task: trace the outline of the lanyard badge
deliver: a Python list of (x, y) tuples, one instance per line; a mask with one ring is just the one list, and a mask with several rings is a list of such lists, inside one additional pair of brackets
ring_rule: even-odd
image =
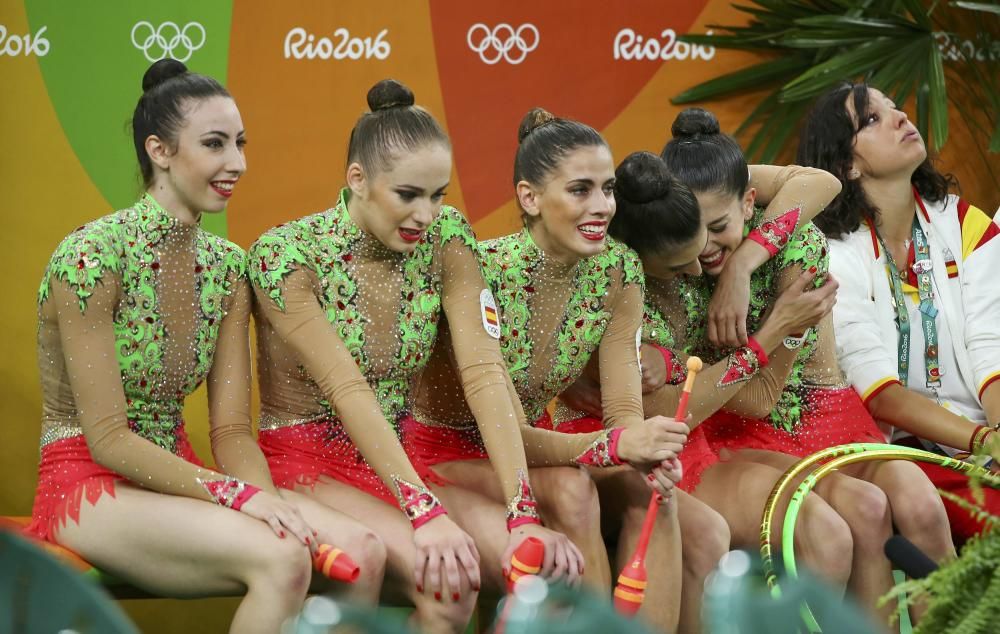
[[(925, 379), (927, 388), (937, 388), (941, 385), (936, 322), (937, 310), (933, 304), (934, 295), (931, 277), (933, 266), (930, 256), (929, 244), (916, 216), (913, 221), (912, 232), (915, 260), (911, 268), (916, 278), (922, 330), (925, 342), (924, 351)], [(879, 241), (886, 256), (893, 306), (895, 310), (897, 327), (899, 332), (898, 351), (898, 364), (899, 378), (903, 385), (907, 386), (908, 378), (910, 335), (910, 326), (903, 287), (903, 280), (910, 278), (899, 270), (880, 235)]]

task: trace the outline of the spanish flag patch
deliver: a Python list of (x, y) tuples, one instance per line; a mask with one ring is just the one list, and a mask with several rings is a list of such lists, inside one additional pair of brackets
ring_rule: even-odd
[(944, 255), (946, 272), (949, 279), (958, 278), (958, 268), (956, 260), (953, 254), (948, 248), (944, 248), (943, 255)]
[(498, 311), (494, 297), (489, 289), (482, 289), (480, 296), (480, 303), (484, 330), (492, 337), (496, 339), (500, 339), (500, 328)]

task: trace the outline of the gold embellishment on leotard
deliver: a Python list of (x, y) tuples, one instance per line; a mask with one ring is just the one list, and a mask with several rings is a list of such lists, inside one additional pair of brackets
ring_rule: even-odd
[(517, 469), (518, 485), (516, 494), (507, 504), (507, 525), (509, 530), (528, 523), (541, 524), (541, 520), (538, 510), (538, 505), (535, 499), (526, 473), (524, 469)]
[(432, 519), (445, 513), (444, 508), (434, 494), (426, 487), (409, 482), (393, 474), (391, 479), (396, 488), (396, 496), (400, 506), (410, 521), (415, 530)]
[(560, 424), (581, 418), (588, 417), (588, 413), (571, 407), (557, 399), (554, 410), (554, 414), (552, 418), (553, 427), (557, 429)]
[(262, 431), (269, 431), (293, 426), (303, 424), (320, 422), (329, 419), (323, 415), (309, 418), (303, 418), (286, 420), (270, 414), (262, 414), (259, 419), (258, 424), (258, 429)]
[(410, 416), (415, 420), (423, 425), (434, 427), (441, 427), (449, 429), (462, 431), (477, 428), (475, 421), (467, 419), (463, 412), (459, 411), (451, 416), (444, 416), (443, 413), (432, 413), (424, 409), (418, 403), (414, 402), (410, 411)]
[(43, 432), (40, 441), (40, 448), (44, 447), (50, 443), (65, 439), (79, 436), (83, 434), (82, 427), (57, 424), (47, 427)]

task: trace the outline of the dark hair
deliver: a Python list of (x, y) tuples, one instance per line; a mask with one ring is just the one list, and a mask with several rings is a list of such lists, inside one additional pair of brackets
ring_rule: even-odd
[[(847, 177), (854, 160), (855, 138), (860, 129), (860, 122), (865, 122), (869, 115), (869, 87), (866, 83), (852, 84), (845, 82), (820, 97), (811, 110), (802, 129), (797, 154), (797, 164), (827, 170), (842, 182), (842, 191), (813, 221), (827, 236), (836, 239), (859, 228), (862, 219), (878, 225), (878, 209), (868, 198), (859, 180)], [(949, 185), (956, 185), (954, 177), (941, 175), (927, 158), (919, 165), (911, 177), (911, 182), (924, 199), (937, 202), (947, 197)], [(847, 108), (847, 99), (852, 97), (857, 119), (852, 118)]]
[(396, 153), (400, 151), (415, 151), (431, 143), (439, 143), (450, 149), (449, 139), (434, 117), (422, 107), (416, 106), (413, 92), (403, 84), (393, 79), (384, 79), (375, 84), (367, 93), (367, 101), (370, 111), (361, 116), (352, 130), (348, 147), (347, 164), (358, 162), (370, 175), (385, 170), (391, 163)]
[(616, 169), (615, 197), (617, 204), (617, 210), (610, 223), (608, 230), (613, 237), (621, 241), (641, 255), (659, 253), (668, 248), (687, 243), (698, 235), (701, 223), (698, 202), (691, 190), (672, 175), (663, 160), (651, 152), (636, 152), (629, 155)]
[(547, 176), (556, 169), (561, 161), (572, 151), (582, 147), (597, 146), (607, 147), (607, 143), (597, 131), (590, 126), (574, 120), (559, 118), (541, 108), (534, 108), (525, 115), (518, 128), (518, 146), (514, 163), (513, 181), (515, 185), (522, 180), (540, 186)]
[(145, 73), (142, 80), (143, 95), (139, 98), (132, 119), (132, 132), (137, 157), (144, 185), (148, 187), (153, 180), (153, 166), (145, 147), (145, 140), (152, 135), (157, 136), (169, 146), (176, 146), (176, 137), (185, 120), (185, 105), (188, 100), (198, 100), (216, 96), (231, 97), (228, 91), (213, 78), (189, 71), (183, 63), (167, 58), (152, 64)]
[(671, 127), (672, 138), (662, 150), (661, 156), (670, 171), (682, 182), (694, 192), (717, 192), (739, 197), (745, 193), (749, 181), (748, 166), (739, 144), (731, 137), (720, 132), (718, 120), (712, 113), (700, 108), (687, 108), (678, 114)]

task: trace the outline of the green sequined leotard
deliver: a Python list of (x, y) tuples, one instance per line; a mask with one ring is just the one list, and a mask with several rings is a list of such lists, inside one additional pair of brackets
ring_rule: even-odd
[[(336, 434), (340, 425), (380, 479), (392, 491), (397, 492), (398, 479), (417, 485), (421, 480), (400, 445), (394, 426), (406, 408), (412, 378), (425, 364), (436, 339), (442, 314), (448, 317), (461, 366), (476, 370), (467, 379), (466, 391), (483, 399), (509, 399), (503, 366), (496, 343), (483, 329), (479, 295), (485, 288), (474, 251), (475, 237), (465, 218), (456, 209), (444, 206), (411, 253), (391, 251), (354, 223), (348, 210), (350, 198), (345, 188), (337, 207), (282, 225), (264, 234), (252, 247), (248, 258), (251, 279), (259, 299), (258, 346), (260, 353), (261, 418), (262, 439), (271, 432), (324, 420)], [(325, 473), (323, 447), (318, 444), (316, 460), (310, 465), (290, 465), (279, 456), (269, 461), (276, 481)], [(277, 473), (286, 469), (311, 469), (314, 474)]]
[[(538, 248), (527, 229), (518, 233), (481, 243), (479, 249), (487, 281), (495, 294), (500, 313), (501, 349), (528, 423), (533, 423), (543, 415), (549, 402), (578, 377), (594, 353), (600, 350), (602, 380), (608, 387), (604, 401), (605, 424), (612, 428), (643, 422), (636, 345), (642, 306), (642, 268), (635, 253), (611, 239), (603, 253), (567, 264), (555, 260)], [(449, 368), (447, 343), (441, 342), (414, 393), (414, 416), (426, 424), (471, 427), (473, 418), (459, 400), (450, 397), (455, 382), (454, 371)], [(599, 434), (561, 434), (528, 427), (522, 433), (529, 465), (571, 464), (593, 444)]]

